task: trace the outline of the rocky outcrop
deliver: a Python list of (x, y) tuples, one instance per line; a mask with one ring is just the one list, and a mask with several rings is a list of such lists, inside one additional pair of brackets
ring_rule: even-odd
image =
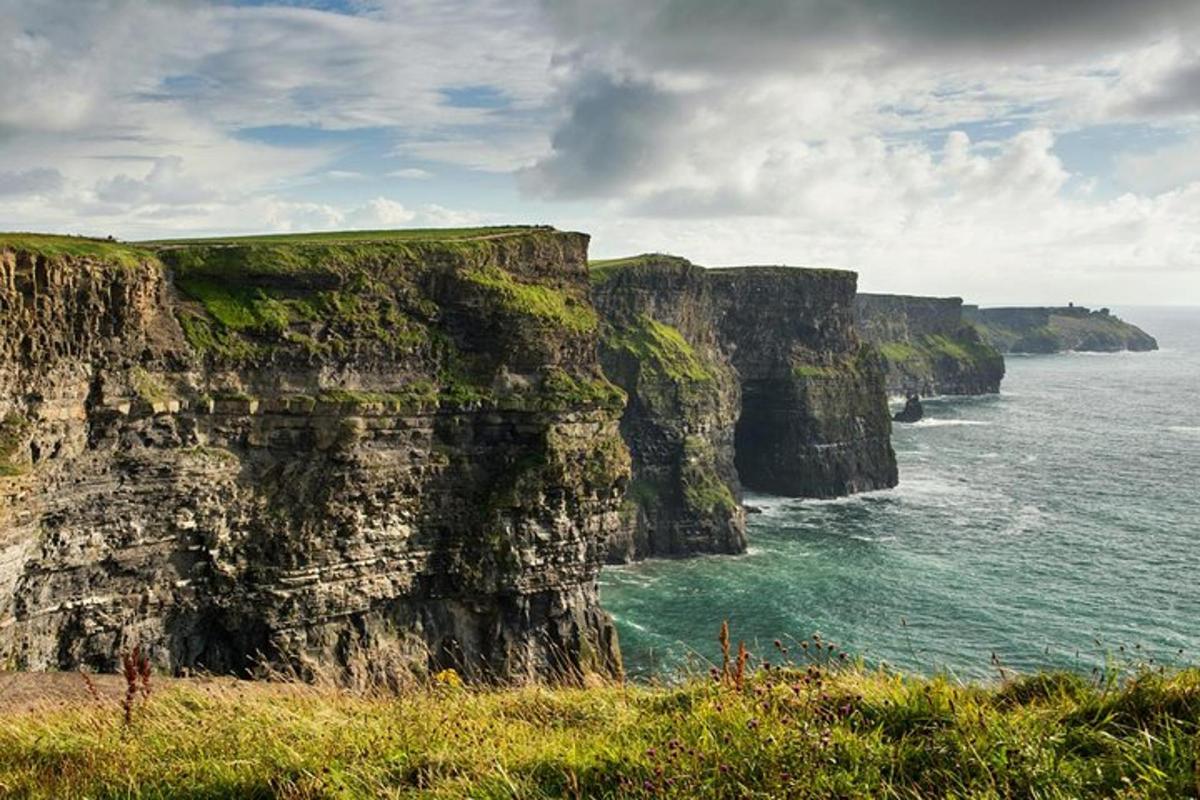
[(964, 318), (962, 300), (958, 298), (938, 298), (901, 295), (859, 294), (855, 300), (855, 317), (860, 336), (877, 347), (885, 360), (887, 390), (892, 395), (970, 395), (998, 393), (1005, 370), (1003, 355), (983, 340), (973, 325)]
[(1106, 308), (1094, 311), (1074, 304), (1064, 307), (1019, 307), (993, 308), (965, 307), (965, 315), (979, 330), (984, 339), (999, 350), (1010, 353), (1052, 353), (1068, 351), (1113, 352), (1126, 350), (1144, 352), (1158, 349), (1157, 341), (1138, 327), (1119, 319)]
[(904, 407), (892, 417), (893, 422), (906, 423), (914, 423), (920, 421), (924, 415), (924, 409), (917, 394), (910, 394), (907, 398)]
[(702, 553), (738, 553), (746, 549), (745, 522), (734, 458), (734, 432), (741, 404), (738, 380), (718, 341), (715, 307), (704, 269), (678, 257), (651, 257), (593, 264), (593, 301), (602, 317), (601, 358), (607, 377), (626, 391), (629, 399), (621, 420), (621, 431), (631, 450), (633, 469), (626, 528), (611, 542), (609, 560), (617, 563), (650, 556), (681, 556)]
[(331, 665), (347, 681), (386, 680), (413, 664), (455, 667), (472, 678), (516, 680), (620, 671), (614, 630), (598, 603), (596, 580), (607, 542), (620, 527), (630, 459), (617, 429), (624, 398), (602, 375), (596, 353), (597, 318), (587, 300), (586, 236), (543, 229), (501, 229), (338, 241), (325, 237), (159, 246), (154, 251), (65, 238), (0, 236), (0, 664), (24, 668), (114, 667), (118, 651), (139, 642), (163, 669), (199, 668), (242, 674), (264, 664), (310, 676)]
[(670, 256), (643, 256), (593, 264), (593, 299), (604, 320), (602, 358), (607, 374), (631, 397), (621, 423), (633, 457), (632, 525), (615, 542), (609, 557), (616, 561), (648, 556), (740, 551), (745, 545), (743, 514), (739, 508), (741, 486), (787, 496), (828, 497), (893, 486), (897, 479), (881, 365), (874, 351), (859, 341), (853, 323), (854, 274), (840, 271), (750, 267), (710, 270)]
[(853, 308), (857, 277), (854, 272), (780, 267), (742, 267), (712, 270), (708, 275), (717, 309), (718, 334), (741, 383), (742, 402), (735, 433), (736, 465), (741, 482), (750, 489), (786, 496), (825, 498), (895, 486), (898, 479), (891, 439), (882, 365), (875, 350), (862, 342), (855, 331)]

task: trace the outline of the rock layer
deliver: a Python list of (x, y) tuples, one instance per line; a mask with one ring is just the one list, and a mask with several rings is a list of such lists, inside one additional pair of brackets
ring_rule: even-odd
[(855, 330), (853, 311), (857, 277), (854, 272), (778, 267), (742, 267), (713, 270), (709, 275), (717, 308), (719, 336), (742, 385), (742, 406), (735, 435), (736, 462), (740, 479), (747, 488), (787, 496), (826, 498), (895, 486), (898, 481), (882, 367), (876, 350), (861, 342)]
[(517, 680), (620, 670), (614, 629), (598, 603), (596, 581), (605, 543), (619, 526), (630, 461), (617, 429), (623, 396), (602, 377), (595, 349), (596, 317), (586, 299), (586, 236), (541, 229), (505, 229), (439, 239), (203, 243), (142, 250), (64, 240), (0, 239), (0, 663), (23, 668), (114, 667), (117, 652), (138, 642), (161, 668), (245, 672), (264, 664), (310, 676), (331, 665), (349, 681), (389, 680), (416, 661), (431, 668), (454, 666), (472, 678)]
[(609, 560), (617, 563), (649, 556), (680, 556), (701, 553), (739, 553), (746, 548), (745, 521), (734, 458), (734, 430), (740, 407), (741, 390), (734, 371), (721, 350), (715, 323), (716, 312), (705, 270), (679, 258), (665, 256), (603, 263), (593, 269), (593, 300), (604, 321), (600, 354), (607, 377), (626, 391), (629, 399), (620, 425), (633, 457), (633, 472), (626, 528), (611, 542)]
[(981, 339), (980, 333), (964, 318), (962, 300), (958, 298), (940, 298), (900, 295), (860, 294), (855, 299), (856, 323), (861, 337), (879, 349), (885, 361), (887, 391), (893, 395), (970, 395), (998, 393), (1005, 370), (1003, 355)]
[(1018, 353), (1052, 353), (1070, 351), (1113, 352), (1127, 350), (1144, 352), (1158, 349), (1157, 341), (1138, 327), (1119, 319), (1106, 308), (1094, 311), (1082, 306), (1070, 305), (1066, 307), (1038, 307), (980, 308), (976, 306), (965, 306), (965, 315), (979, 330), (986, 341), (1003, 352)]
[(897, 478), (881, 364), (875, 351), (860, 342), (852, 324), (856, 275), (841, 271), (751, 267), (709, 270), (670, 256), (643, 256), (593, 264), (593, 298), (604, 319), (602, 358), (608, 376), (631, 396), (621, 424), (633, 456), (632, 526), (615, 540), (609, 556), (614, 561), (650, 556), (739, 551), (745, 548), (744, 519), (740, 507), (741, 486), (787, 496), (830, 497), (893, 486)]

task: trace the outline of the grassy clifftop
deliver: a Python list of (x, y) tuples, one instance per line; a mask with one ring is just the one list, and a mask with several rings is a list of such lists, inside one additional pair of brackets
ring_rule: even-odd
[(1053, 353), (1067, 351), (1113, 352), (1122, 350), (1149, 351), (1159, 349), (1156, 340), (1140, 328), (1113, 315), (1107, 308), (1094, 310), (1079, 306), (1058, 307), (966, 308), (966, 314), (979, 330), (984, 339), (1002, 351), (1017, 353)]
[(761, 669), (739, 679), (735, 660), (724, 678), (695, 679), (673, 688), (602, 686), (587, 688), (466, 689), (451, 674), (398, 695), (373, 696), (278, 684), (198, 683), (159, 687), (135, 700), (127, 723), (117, 698), (97, 689), (92, 700), (9, 713), (0, 729), (0, 793), (7, 797), (100, 797), (761, 798), (1184, 798), (1200, 792), (1200, 672), (1143, 672), (1088, 681), (1068, 674), (1044, 674), (980, 686), (845, 667), (827, 652), (814, 666)]
[(27, 233), (0, 233), (0, 251), (27, 252), (50, 258), (83, 258), (130, 267), (134, 267), (154, 258), (153, 254), (145, 248), (104, 239), (62, 235)]

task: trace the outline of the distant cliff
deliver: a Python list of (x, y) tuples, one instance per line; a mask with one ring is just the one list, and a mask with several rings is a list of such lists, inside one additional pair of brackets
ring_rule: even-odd
[(852, 321), (855, 274), (841, 271), (751, 267), (708, 270), (676, 257), (651, 255), (592, 264), (593, 299), (603, 319), (601, 357), (608, 377), (627, 391), (630, 399), (620, 424), (633, 456), (632, 523), (627, 535), (613, 541), (612, 560), (703, 552), (738, 552), (745, 547), (744, 520), (740, 507), (740, 486), (789, 496), (828, 497), (893, 486), (897, 482), (881, 365), (875, 352), (859, 343)]
[(1114, 352), (1123, 350), (1149, 351), (1158, 349), (1156, 340), (1136, 326), (1121, 320), (1106, 309), (1093, 311), (1085, 307), (1072, 305), (1065, 307), (1031, 307), (985, 308), (966, 306), (963, 313), (979, 330), (984, 339), (1003, 352), (1020, 353), (1051, 353), (1069, 351)]
[(878, 294), (858, 294), (855, 299), (856, 324), (861, 337), (877, 347), (885, 359), (887, 388), (891, 394), (948, 395), (972, 395), (998, 392), (1005, 370), (1003, 355), (983, 340), (972, 325), (964, 319), (962, 299)]
[(624, 395), (603, 377), (596, 352), (597, 317), (588, 300), (585, 234), (519, 229), (324, 235), (130, 247), (62, 237), (0, 236), (0, 664), (26, 668), (115, 667), (118, 651), (139, 642), (162, 668), (246, 673), (264, 664), (310, 675), (334, 667), (352, 680), (384, 680), (416, 659), (485, 680), (618, 673), (620, 665), (613, 626), (598, 604), (596, 580), (605, 543), (620, 526), (630, 459), (617, 431)]

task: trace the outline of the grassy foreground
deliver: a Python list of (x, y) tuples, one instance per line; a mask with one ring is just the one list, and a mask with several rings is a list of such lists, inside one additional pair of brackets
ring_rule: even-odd
[(671, 688), (620, 686), (473, 690), (446, 679), (425, 689), (383, 697), (289, 685), (225, 683), (159, 688), (135, 704), (128, 724), (120, 707), (99, 698), (77, 706), (7, 714), (0, 725), (0, 797), (309, 798), (346, 797), (531, 798), (555, 797), (796, 798), (1187, 798), (1200, 793), (1200, 671), (1150, 672), (1090, 681), (1068, 674), (1043, 674), (981, 687), (831, 665), (761, 670), (744, 678), (699, 679)]

